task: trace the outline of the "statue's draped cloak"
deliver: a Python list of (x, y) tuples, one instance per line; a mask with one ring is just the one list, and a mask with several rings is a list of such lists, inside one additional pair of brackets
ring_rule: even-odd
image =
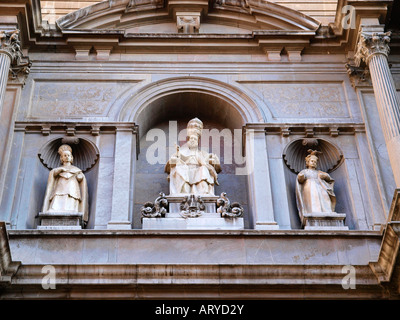
[[(191, 150), (185, 145), (180, 148), (179, 153), (180, 157), (177, 162), (176, 166), (172, 166), (169, 160), (165, 167), (165, 172), (169, 173), (169, 179), (173, 182), (170, 187), (174, 190), (170, 190), (171, 194), (176, 193), (182, 193), (183, 188), (186, 183), (191, 186), (196, 185), (203, 181), (207, 182), (208, 185), (213, 186), (218, 183), (217, 177), (217, 173), (221, 171), (220, 164), (218, 163), (211, 165), (209, 161), (210, 154), (202, 150), (196, 150), (194, 154)], [(176, 152), (173, 156), (174, 157), (178, 156)]]
[(330, 178), (330, 183), (321, 177), (323, 175), (327, 175), (327, 173), (312, 169), (304, 169), (298, 175), (304, 174), (306, 180), (301, 184), (297, 177), (296, 181), (296, 197), (298, 210), (301, 217), (302, 217), (304, 213), (333, 212), (335, 211), (336, 201), (336, 197), (333, 191), (334, 184), (334, 180)]
[[(89, 214), (88, 205), (88, 193), (87, 182), (82, 170), (74, 166), (63, 167), (67, 170), (55, 176), (55, 171), (59, 169), (59, 168), (52, 169), (49, 174), (42, 212), (57, 211), (58, 206), (63, 206), (66, 202), (71, 204), (75, 202), (74, 208), (83, 214), (83, 221), (87, 223)], [(83, 179), (79, 182), (77, 178), (78, 174)], [(63, 211), (69, 211), (68, 209)]]

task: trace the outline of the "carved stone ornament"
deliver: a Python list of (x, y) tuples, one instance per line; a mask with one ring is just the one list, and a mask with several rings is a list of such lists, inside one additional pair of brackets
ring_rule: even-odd
[(368, 65), (370, 60), (373, 55), (378, 54), (382, 54), (388, 57), (390, 50), (389, 45), (391, 33), (390, 31), (385, 33), (369, 33), (361, 32), (359, 42), (358, 40), (356, 52), (354, 57), (356, 65), (359, 66), (363, 61)]
[(21, 44), (19, 38), (19, 29), (9, 32), (0, 29), (0, 53), (4, 53), (9, 56), (11, 61), (10, 68), (10, 77), (13, 79), (17, 78), (19, 74), (27, 75), (30, 71), (30, 68), (32, 63), (29, 58), (24, 56), (21, 49)]
[(159, 197), (157, 197), (154, 203), (150, 202), (146, 202), (142, 208), (140, 209), (142, 217), (151, 218), (155, 218), (164, 217), (168, 210), (168, 201), (166, 198), (164, 193), (159, 193)]
[(369, 68), (365, 67), (359, 67), (353, 66), (348, 63), (345, 66), (350, 80), (353, 87), (353, 88), (361, 86), (372, 86), (372, 85)]
[(206, 207), (201, 197), (202, 196), (197, 196), (193, 194), (189, 195), (187, 195), (181, 203), (180, 206), (180, 211), (181, 209), (180, 215), (184, 218), (192, 218), (199, 217), (203, 214)]
[(240, 203), (236, 202), (235, 202), (231, 204), (230, 201), (225, 192), (223, 192), (217, 200), (217, 213), (221, 213), (221, 217), (228, 218), (232, 218), (241, 217), (243, 214), (243, 208)]
[(179, 32), (186, 33), (186, 34), (198, 32), (200, 27), (200, 14), (198, 13), (177, 13), (177, 27)]

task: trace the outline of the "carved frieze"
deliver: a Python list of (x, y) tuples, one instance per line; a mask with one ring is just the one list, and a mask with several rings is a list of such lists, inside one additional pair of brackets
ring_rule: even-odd
[(268, 83), (264, 82), (252, 83), (248, 83), (242, 82), (245, 86), (252, 90), (261, 97), (276, 118), (328, 118), (332, 117), (337, 118), (346, 118), (350, 117), (343, 87), (341, 83), (326, 83), (322, 84), (318, 83)]
[(85, 82), (81, 81), (76, 82), (62, 81), (49, 81), (36, 81), (30, 114), (31, 117), (61, 118), (93, 116), (105, 115), (114, 101), (117, 99), (120, 93), (132, 84), (117, 82), (99, 82), (89, 81)]

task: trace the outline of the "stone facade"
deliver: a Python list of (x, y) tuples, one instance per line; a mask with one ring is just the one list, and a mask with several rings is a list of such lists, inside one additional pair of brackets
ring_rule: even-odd
[[(325, 1), (317, 4), (300, 1), (185, 1), (131, 0), (95, 2), (84, 9), (81, 1), (69, 2), (67, 15), (61, 4), (52, 9), (49, 1), (14, 1), (0, 0), (0, 96), (0, 222), (0, 298), (68, 298), (73, 291), (74, 298), (196, 298), (200, 296), (210, 298), (399, 298), (398, 239), (400, 171), (399, 157), (400, 115), (399, 95), (400, 77), (399, 27), (393, 18), (399, 11), (398, 1)], [(218, 155), (222, 167), (215, 190), (216, 198), (224, 193), (241, 205), (242, 216), (210, 228), (206, 219), (173, 222), (168, 228), (157, 220), (167, 217), (142, 217), (141, 207), (170, 190), (164, 166), (186, 136), (184, 130), (188, 121), (196, 116), (203, 121), (206, 137), (202, 134), (201, 146)], [(54, 227), (49, 219), (47, 228), (41, 228), (41, 212), (49, 173), (59, 144), (68, 142), (72, 147), (74, 156), (88, 181), (89, 217), (83, 228)], [(296, 203), (295, 183), (304, 151), (310, 146), (322, 149), (321, 164), (335, 181), (336, 210), (345, 221), (340, 228), (304, 228)], [(48, 264), (55, 267), (56, 289), (43, 289), (41, 269)], [(355, 271), (355, 288), (346, 288), (343, 282), (349, 268)]]

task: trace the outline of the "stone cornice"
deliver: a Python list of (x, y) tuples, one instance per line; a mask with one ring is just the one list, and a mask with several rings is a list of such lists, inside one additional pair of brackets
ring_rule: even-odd
[(324, 135), (329, 135), (333, 137), (340, 135), (353, 135), (357, 133), (361, 133), (365, 132), (365, 125), (361, 123), (342, 123), (322, 124), (324, 123), (317, 124), (313, 123), (307, 124), (292, 123), (294, 124), (286, 123), (270, 123), (266, 124), (258, 123), (248, 123), (244, 128), (244, 130), (263, 130), (265, 134), (269, 134), (281, 135), (285, 137), (292, 135), (300, 135), (309, 138)]
[[(41, 285), (43, 277), (42, 269), (43, 265), (37, 265), (23, 265), (9, 288), (3, 292), (3, 297), (49, 299), (53, 297), (62, 298), (70, 298), (69, 291), (73, 292), (74, 299), (90, 299), (97, 298), (100, 291), (102, 299), (111, 298), (139, 299), (148, 298), (164, 299), (169, 298), (199, 299), (199, 295), (204, 298), (234, 298), (238, 299), (249, 298), (277, 298), (277, 294), (283, 298), (319, 298), (323, 297), (340, 298), (358, 298), (365, 297), (386, 298), (391, 295), (378, 285), (371, 275), (371, 270), (365, 266), (355, 266), (357, 277), (356, 290), (343, 290), (342, 282), (345, 275), (342, 271), (343, 266), (300, 265), (294, 266), (260, 264), (256, 265), (225, 264), (221, 265), (199, 264), (180, 265), (172, 264), (128, 264), (78, 265), (55, 265), (55, 273), (60, 276), (56, 281), (56, 289), (44, 291)], [(284, 288), (283, 292), (279, 292), (280, 288)]]
[[(57, 263), (63, 252), (51, 257), (56, 276), (56, 290), (43, 290), (41, 285), (43, 277), (42, 269), (48, 262), (30, 263), (31, 255), (20, 267), (7, 288), (3, 290), (2, 297), (22, 298), (37, 297), (44, 298), (59, 297), (73, 290), (75, 298), (84, 299), (94, 298), (101, 289), (102, 297), (117, 298), (128, 297), (139, 298), (150, 297), (164, 299), (168, 297), (181, 298), (198, 298), (198, 285), (202, 288), (203, 296), (209, 298), (217, 297), (222, 298), (226, 297), (243, 299), (244, 295), (249, 298), (276, 298), (277, 291), (285, 298), (317, 298), (326, 297), (339, 298), (366, 297), (385, 298), (392, 297), (392, 293), (382, 287), (368, 264), (360, 262), (352, 264), (356, 276), (354, 290), (345, 290), (342, 285), (348, 269), (343, 269), (349, 252), (335, 255), (339, 260), (332, 259), (322, 264), (315, 263), (318, 259), (319, 253), (307, 247), (316, 241), (328, 241), (327, 245), (342, 250), (351, 250), (361, 243), (368, 243), (369, 251), (382, 237), (381, 231), (337, 231), (277, 230), (182, 230), (82, 230), (78, 231), (64, 230), (9, 230), (9, 235), (15, 257), (21, 254), (22, 246), (17, 243), (26, 245), (30, 243), (42, 248), (39, 243), (46, 243), (46, 248), (53, 243), (74, 243), (79, 251), (84, 241), (118, 242), (119, 244), (138, 243), (130, 249), (128, 260), (143, 260), (144, 256), (139, 253), (150, 249), (139, 247), (143, 240), (147, 243), (171, 241), (180, 245), (184, 243), (219, 243), (221, 251), (225, 245), (232, 251), (226, 261), (209, 248), (213, 254), (204, 260), (206, 256), (202, 254), (202, 259), (183, 264), (182, 259), (192, 259), (181, 254), (174, 256), (175, 249), (173, 245), (169, 254), (156, 248), (154, 253), (148, 256), (150, 263), (136, 262), (126, 263), (121, 254), (119, 263), (84, 263), (77, 261), (71, 264), (69, 257), (61, 263)], [(258, 248), (257, 255), (266, 250), (274, 250), (278, 261), (272, 261), (265, 256), (262, 260), (251, 261), (254, 253), (250, 247)], [(245, 261), (236, 262), (238, 251), (248, 250)], [(270, 247), (261, 245), (269, 241), (279, 241), (284, 250), (274, 246)], [(288, 250), (295, 250), (286, 253), (294, 259), (283, 262), (279, 258)], [(307, 252), (299, 252), (297, 246), (292, 246), (300, 241)], [(35, 252), (40, 260), (48, 255)], [(201, 247), (193, 246), (192, 250), (203, 252)], [(164, 263), (159, 260), (172, 260)], [(177, 258), (181, 263), (174, 263)], [(243, 241), (247, 242), (237, 247)]]
[(24, 132), (28, 134), (41, 134), (46, 136), (52, 134), (65, 134), (68, 136), (73, 136), (77, 134), (90, 134), (96, 136), (100, 134), (115, 133), (118, 131), (128, 131), (134, 134), (138, 133), (138, 125), (133, 123), (107, 122), (49, 122), (35, 121), (23, 122), (17, 121), (15, 124), (15, 131)]
[[(222, 50), (236, 52), (241, 49), (246, 50), (252, 49), (266, 52), (269, 61), (275, 61), (279, 57), (274, 53), (277, 49), (277, 45), (290, 56), (292, 62), (301, 61), (301, 55), (309, 53), (340, 53), (354, 50), (360, 18), (365, 17), (372, 17), (384, 21), (392, 0), (370, 1), (348, 0), (338, 2), (336, 22), (328, 26), (317, 27), (319, 23), (300, 13), (283, 6), (268, 2), (251, 1), (239, 2), (243, 4), (227, 5), (223, 1), (214, 7), (206, 9), (201, 6), (204, 14), (209, 14), (211, 19), (220, 19), (216, 16), (210, 15), (210, 10), (219, 10), (224, 13), (230, 11), (238, 15), (252, 14), (258, 22), (263, 21), (262, 14), (262, 8), (266, 6), (269, 12), (276, 12), (289, 24), (281, 30), (276, 30), (275, 33), (254, 30), (245, 37), (237, 35), (235, 41), (230, 34), (219, 37), (215, 36), (212, 45), (206, 48), (211, 52)], [(19, 13), (29, 23), (22, 26), (25, 41), (24, 45), (36, 50), (48, 49), (49, 45), (55, 48), (73, 50), (80, 45), (112, 46), (107, 54), (120, 48), (124, 50), (129, 49), (145, 48), (146, 52), (165, 50), (170, 50), (188, 52), (188, 44), (192, 50), (204, 49), (205, 38), (213, 40), (213, 35), (189, 34), (182, 34), (178, 33), (172, 35), (158, 34), (127, 34), (122, 30), (104, 30), (62, 29), (52, 28), (41, 20), (39, 0), (24, 0), (12, 1), (0, 3), (0, 10), (6, 9), (6, 13)], [(134, 2), (126, 0), (121, 2), (105, 2), (97, 7), (103, 15), (109, 6), (122, 6), (121, 10), (133, 16), (137, 16), (149, 10), (159, 9), (165, 5), (160, 1), (151, 1), (138, 5)], [(356, 15), (356, 28), (343, 29), (342, 21), (346, 13), (341, 11), (342, 7), (348, 5), (354, 6)], [(168, 17), (173, 20), (173, 10), (163, 9)], [(82, 15), (77, 15), (78, 19), (85, 18), (90, 11), (81, 11)], [(174, 5), (181, 6), (184, 1), (173, 1)]]

